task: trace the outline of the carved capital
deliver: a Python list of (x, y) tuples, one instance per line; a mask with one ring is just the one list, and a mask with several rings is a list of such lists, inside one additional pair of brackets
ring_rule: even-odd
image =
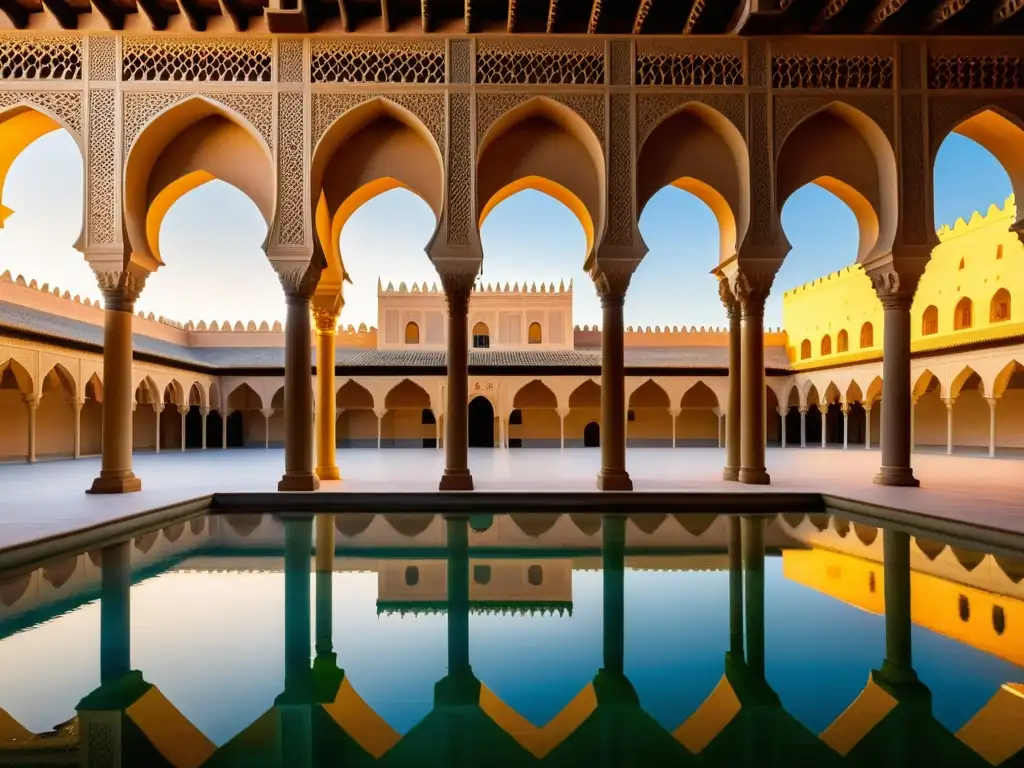
[(318, 334), (336, 334), (338, 318), (344, 302), (340, 294), (327, 295), (315, 294), (312, 301), (312, 311)]
[(775, 278), (776, 271), (775, 266), (762, 268), (756, 265), (739, 265), (732, 276), (731, 290), (739, 305), (743, 317), (763, 316), (765, 303), (768, 297)]
[(148, 272), (129, 267), (127, 268), (111, 269), (97, 268), (95, 272), (99, 289), (103, 295), (106, 309), (118, 311), (133, 312), (135, 304), (144, 287)]
[(603, 307), (610, 306), (622, 306), (633, 274), (637, 265), (633, 262), (618, 263), (606, 260), (594, 265), (590, 272), (598, 296)]
[(444, 290), (449, 312), (449, 317), (465, 316), (468, 312), (469, 301), (476, 278), (476, 273), (467, 272), (452, 272), (447, 271), (439, 273)]
[(912, 304), (918, 281), (919, 275), (901, 275), (892, 261), (867, 268), (866, 273), (871, 280), (875, 291), (885, 309), (894, 309), (909, 310)]
[(740, 305), (734, 293), (728, 279), (723, 275), (719, 277), (718, 284), (720, 299), (725, 309), (730, 322), (739, 317), (740, 311)]
[(323, 267), (315, 263), (298, 263), (292, 262), (272, 263), (287, 298), (303, 299), (307, 301), (311, 298), (319, 282)]

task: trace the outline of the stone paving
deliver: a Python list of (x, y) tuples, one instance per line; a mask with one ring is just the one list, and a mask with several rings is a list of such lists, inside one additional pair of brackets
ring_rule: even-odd
[[(723, 482), (720, 478), (724, 449), (694, 449), (630, 448), (626, 461), (637, 491), (748, 493), (754, 491), (809, 491), (956, 520), (963, 520), (1024, 535), (1024, 464), (1019, 459), (915, 454), (914, 467), (922, 489), (876, 487), (871, 481), (880, 461), (879, 451), (858, 449), (769, 449), (767, 461), (773, 484), (767, 488)], [(146, 454), (135, 456), (135, 471), (143, 480), (143, 492), (121, 496), (94, 496), (83, 493), (99, 470), (98, 458), (0, 466), (0, 549), (83, 528), (220, 492), (274, 492), (283, 467), (283, 450), (272, 449)], [(469, 461), (477, 489), (490, 491), (593, 492), (600, 459), (597, 449), (548, 449), (500, 450), (472, 449)], [(354, 449), (337, 451), (343, 480), (322, 483), (321, 492), (435, 492), (445, 462), (442, 450), (370, 450)]]

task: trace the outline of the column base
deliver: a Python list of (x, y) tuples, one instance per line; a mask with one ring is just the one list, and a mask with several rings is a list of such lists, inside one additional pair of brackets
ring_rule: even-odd
[(309, 473), (285, 473), (278, 485), (278, 491), (296, 491), (305, 492), (318, 490), (319, 486), (319, 480), (316, 475), (311, 472)]
[(890, 486), (905, 487), (920, 487), (920, 482), (914, 476), (911, 468), (907, 467), (892, 467), (882, 466), (874, 479), (875, 484)]
[(113, 472), (106, 476), (102, 471), (100, 476), (94, 480), (92, 486), (85, 492), (91, 494), (115, 494), (136, 492), (142, 489), (141, 479), (133, 474), (130, 470)]
[(597, 488), (601, 491), (633, 491), (633, 485), (630, 477), (626, 471), (616, 471), (614, 472), (602, 469), (597, 478)]
[(444, 473), (440, 481), (439, 486), (439, 491), (470, 491), (474, 490), (474, 486), (472, 476), (468, 469), (445, 469)]
[(341, 480), (340, 469), (336, 466), (318, 466), (315, 470), (316, 476), (321, 480)]
[(741, 467), (738, 476), (738, 481), (743, 484), (762, 485), (770, 485), (770, 476), (764, 468), (757, 468)]
[(737, 467), (732, 467), (728, 466), (723, 469), (722, 476), (723, 480), (728, 481), (739, 481), (740, 469)]

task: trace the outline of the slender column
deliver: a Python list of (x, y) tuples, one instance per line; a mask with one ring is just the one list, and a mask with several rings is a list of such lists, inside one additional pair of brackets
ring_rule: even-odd
[(446, 466), (439, 485), (439, 490), (473, 490), (472, 476), (468, 467), (468, 411), (469, 393), (468, 370), (469, 353), (468, 346), (468, 306), (475, 275), (467, 273), (442, 273), (441, 277), (445, 292), (448, 309), (447, 367), (445, 423), (444, 444)]
[(870, 450), (871, 446), (871, 409), (870, 405), (866, 405), (864, 409), (865, 411), (865, 444), (864, 446), (866, 450)]
[(741, 518), (731, 515), (728, 519), (729, 529), (728, 552), (730, 600), (730, 653), (739, 658), (743, 658), (744, 650), (744, 619)]
[(717, 415), (717, 425), (718, 447), (721, 448), (725, 447), (725, 438), (724, 434), (725, 430), (724, 428), (726, 419), (726, 414), (720, 411)]
[(180, 415), (181, 425), (181, 446), (180, 448), (181, 452), (185, 452), (186, 448), (186, 421), (187, 415), (190, 409), (188, 406), (179, 406), (178, 409)]
[(435, 415), (435, 434), (436, 450), (442, 450), (442, 415)]
[(295, 268), (295, 262), (276, 262), (272, 260), (283, 288), (287, 310), (284, 333), (284, 473), (277, 485), (278, 491), (314, 491), (320, 487), (320, 480), (313, 471), (313, 388), (311, 379), (313, 370), (312, 337), (310, 299), (322, 273), (318, 267), (310, 265)]
[(764, 560), (765, 556), (764, 541), (765, 519), (760, 517), (742, 518), (742, 546), (744, 574), (745, 607), (747, 636), (746, 640), (747, 664), (752, 673), (759, 679), (764, 680), (765, 668), (764, 604)]
[[(916, 451), (916, 406), (918, 402), (918, 398), (916, 396), (912, 396), (910, 406), (910, 448), (911, 452)], [(884, 409), (883, 411), (883, 418), (884, 416)]]
[(508, 427), (506, 418), (499, 416), (498, 419), (498, 449), (505, 449), (507, 446), (506, 436)]
[(164, 403), (153, 403), (153, 406), (155, 414), (155, 453), (160, 454), (161, 432), (160, 423), (162, 411), (164, 407)]
[(672, 438), (671, 447), (676, 449), (677, 445), (677, 421), (682, 409), (678, 408), (670, 408), (669, 412), (671, 420), (671, 434)]
[(602, 337), (601, 406), (601, 469), (597, 479), (598, 490), (617, 491), (632, 491), (633, 485), (626, 468), (626, 433), (627, 405), (625, 393), (624, 350), (624, 301), (631, 275), (624, 272), (607, 273), (603, 272), (594, 280), (601, 301), (603, 318)]
[(916, 680), (912, 667), (911, 622), (910, 551), (910, 538), (908, 533), (886, 529), (883, 532), (884, 581), (886, 653), (885, 667)]
[(725, 446), (726, 446), (726, 462), (723, 472), (723, 479), (729, 481), (737, 481), (740, 475), (742, 432), (742, 309), (733, 293), (728, 280), (723, 277), (719, 279), (719, 293), (729, 321), (729, 347), (728, 358), (729, 372)]
[(31, 464), (36, 462), (37, 428), (37, 422), (36, 415), (40, 400), (35, 396), (27, 396), (24, 400), (26, 406), (28, 418), (28, 437), (27, 462)]
[(266, 408), (261, 410), (261, 414), (264, 416), (265, 422), (265, 450), (269, 448), (269, 422), (276, 411), (272, 408)]
[(333, 604), (332, 595), (335, 540), (335, 532), (333, 516), (329, 514), (321, 514), (316, 516), (315, 527), (316, 604), (315, 611), (315, 651), (317, 660), (329, 657), (333, 660), (335, 656), (333, 650)]
[(954, 446), (954, 416), (953, 409), (955, 402), (955, 398), (944, 398), (943, 401), (947, 410), (947, 442), (946, 451), (947, 455), (952, 455)]
[(142, 289), (145, 277), (130, 271), (118, 272), (98, 272), (98, 281), (105, 300), (103, 358), (102, 454), (100, 475), (92, 483), (89, 493), (123, 493), (141, 490), (141, 480), (132, 472), (132, 414), (134, 399), (134, 388), (132, 382), (132, 328), (134, 303)]
[(800, 448), (807, 448), (806, 439), (806, 417), (808, 410), (808, 406), (799, 406), (798, 409), (800, 416)]
[(829, 403), (818, 403), (818, 409), (821, 416), (821, 431), (820, 444), (823, 449), (827, 447), (827, 429), (826, 431), (827, 423), (826, 418), (829, 407)]
[(989, 438), (989, 457), (996, 457), (996, 414), (997, 398), (991, 397), (986, 399), (988, 403), (990, 411)]
[(74, 447), (73, 458), (77, 459), (81, 457), (81, 411), (84, 403), (76, 400), (71, 402), (74, 412)]
[(780, 417), (781, 439), (781, 447), (785, 449), (787, 445), (786, 426), (786, 420), (787, 412), (780, 407), (778, 413)]
[(201, 421), (201, 450), (207, 450), (208, 419), (208, 416), (210, 412), (210, 408), (204, 407), (200, 409)]
[(222, 424), (221, 429), (222, 450), (226, 450), (228, 446), (228, 417), (231, 411), (224, 407), (221, 411)]
[(756, 272), (749, 274), (741, 270), (737, 275), (733, 289), (741, 306), (741, 465), (739, 481), (746, 484), (770, 484), (770, 477), (765, 468), (765, 393), (764, 334), (763, 319), (765, 303), (775, 274)]
[[(568, 414), (568, 410), (560, 408), (557, 411), (560, 421), (560, 448), (564, 450), (565, 446), (565, 419)], [(674, 440), (673, 445), (674, 447)]]
[(314, 296), (313, 312), (316, 323), (317, 339), (315, 423), (317, 460), (315, 471), (320, 480), (337, 480), (341, 479), (336, 457), (336, 407), (335, 374), (336, 359), (335, 352), (338, 317), (343, 303), (340, 296), (326, 297)]
[[(884, 334), (883, 367), (884, 394), (881, 429), (882, 462), (880, 470), (874, 480), (877, 484), (916, 487), (920, 484), (913, 474), (911, 466), (911, 393), (910, 360), (910, 309), (914, 291), (886, 293), (881, 281), (873, 276), (884, 310)], [(895, 290), (899, 290), (900, 279), (895, 279)], [(891, 278), (887, 284), (894, 284)]]
[(377, 421), (377, 450), (380, 450), (382, 446), (382, 422), (387, 410), (385, 409), (375, 409), (374, 411)]
[(850, 407), (849, 403), (843, 403), (841, 407), (843, 418), (843, 449), (847, 450), (849, 446), (849, 413)]

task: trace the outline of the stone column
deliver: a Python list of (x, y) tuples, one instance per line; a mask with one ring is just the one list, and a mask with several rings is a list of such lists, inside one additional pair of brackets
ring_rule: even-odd
[(102, 454), (100, 475), (92, 483), (89, 493), (123, 493), (141, 490), (141, 480), (132, 472), (132, 414), (134, 399), (134, 388), (132, 382), (132, 324), (134, 304), (144, 285), (145, 277), (127, 270), (122, 272), (98, 272), (98, 281), (104, 300), (103, 384), (104, 391), (102, 413)]
[(24, 397), (28, 418), (28, 435), (27, 462), (31, 464), (36, 462), (37, 429), (36, 416), (40, 400), (37, 396), (32, 395)]
[(786, 422), (787, 410), (783, 410), (780, 406), (778, 413), (780, 417), (781, 437), (781, 448), (786, 448), (787, 444), (786, 427)]
[(943, 401), (947, 410), (947, 438), (946, 455), (952, 455), (954, 446), (954, 417), (953, 410), (955, 402), (955, 398), (944, 398)]
[(733, 293), (728, 280), (724, 277), (720, 277), (718, 285), (721, 300), (725, 308), (729, 322), (729, 352), (728, 356), (729, 374), (726, 425), (726, 462), (723, 471), (723, 479), (729, 481), (739, 481), (741, 461), (740, 455), (742, 438), (742, 314), (740, 305)]
[(716, 414), (717, 422), (717, 433), (718, 443), (717, 447), (720, 448), (725, 447), (724, 426), (726, 418), (726, 414), (722, 411), (720, 411)]
[(800, 448), (807, 448), (806, 439), (806, 417), (808, 410), (808, 406), (799, 406), (798, 411), (800, 415)]
[[(912, 396), (910, 404), (910, 449), (912, 453), (916, 448), (916, 407), (918, 400), (917, 396)], [(884, 416), (884, 408), (883, 410), (883, 418)]]
[(849, 403), (843, 403), (841, 407), (843, 418), (843, 449), (847, 450), (849, 446), (849, 413), (850, 407)]
[(821, 426), (820, 447), (823, 449), (827, 447), (826, 417), (829, 407), (829, 403), (819, 403), (817, 407), (821, 416)]
[(178, 409), (181, 419), (181, 452), (185, 452), (186, 448), (186, 419), (190, 409), (189, 406), (179, 406)]
[(313, 370), (310, 298), (320, 279), (321, 269), (308, 263), (298, 267), (276, 266), (288, 309), (284, 332), (284, 473), (277, 485), (278, 491), (314, 491), (320, 487), (320, 480), (313, 471), (313, 390), (311, 378)]
[(435, 435), (436, 449), (441, 450), (443, 446), (442, 435), (442, 416), (436, 414), (435, 419)]
[(765, 302), (768, 296), (774, 276), (774, 271), (745, 271), (741, 268), (736, 275), (733, 292), (740, 304), (741, 318), (741, 463), (739, 482), (747, 484), (770, 484), (770, 478), (765, 467), (765, 399), (764, 328), (763, 319)]
[(865, 414), (865, 450), (870, 450), (871, 446), (871, 409), (870, 404), (864, 406)]
[(877, 484), (916, 487), (920, 483), (914, 476), (911, 467), (911, 399), (910, 342), (911, 332), (910, 311), (917, 280), (903, 279), (890, 265), (868, 271), (883, 306), (884, 316), (883, 374), (884, 392), (881, 431), (882, 460), (880, 470), (874, 480)]
[(990, 410), (989, 437), (989, 457), (996, 457), (996, 414), (997, 398), (991, 397), (986, 399)]
[(601, 302), (603, 319), (602, 334), (601, 405), (601, 469), (597, 479), (598, 490), (619, 491), (632, 491), (633, 484), (626, 470), (626, 432), (627, 406), (625, 394), (624, 350), (624, 300), (632, 274), (624, 271), (607, 272), (602, 271), (595, 276), (595, 285)]
[(560, 421), (560, 448), (564, 450), (565, 446), (565, 430), (564, 423), (570, 409), (565, 408), (558, 408), (557, 411)]
[(382, 436), (382, 420), (387, 411), (386, 409), (373, 409), (377, 420), (377, 450), (381, 450)]
[(160, 454), (161, 432), (160, 417), (164, 407), (164, 403), (153, 403), (153, 407), (155, 412), (155, 453)]
[(221, 435), (222, 445), (222, 450), (226, 450), (228, 441), (227, 437), (228, 435), (228, 417), (231, 411), (224, 407), (221, 411), (222, 425)]
[(75, 400), (71, 402), (74, 412), (74, 447), (73, 458), (77, 459), (81, 457), (81, 411), (84, 403), (80, 401)]
[(505, 449), (507, 446), (506, 436), (508, 427), (507, 426), (508, 423), (505, 417), (501, 416), (497, 416), (498, 424), (498, 449)]
[(201, 422), (201, 450), (207, 450), (208, 421), (208, 416), (211, 410), (207, 407), (200, 408)]
[(673, 449), (677, 447), (677, 422), (678, 418), (681, 413), (681, 408), (677, 407), (669, 408), (669, 412), (671, 420), (671, 433), (672, 439), (671, 446)]
[(468, 467), (468, 413), (469, 391), (468, 373), (469, 351), (468, 326), (468, 305), (476, 273), (441, 273), (448, 309), (447, 368), (444, 448), (446, 466), (439, 485), (439, 490), (473, 490), (472, 476)]
[(265, 422), (265, 450), (269, 450), (269, 422), (276, 411), (272, 408), (266, 408), (261, 410), (261, 414), (264, 416)]
[(317, 339), (315, 424), (317, 440), (317, 458), (315, 472), (320, 480), (341, 480), (336, 458), (336, 430), (335, 349), (338, 317), (342, 306), (341, 295), (329, 297), (314, 296), (313, 309), (317, 332)]

